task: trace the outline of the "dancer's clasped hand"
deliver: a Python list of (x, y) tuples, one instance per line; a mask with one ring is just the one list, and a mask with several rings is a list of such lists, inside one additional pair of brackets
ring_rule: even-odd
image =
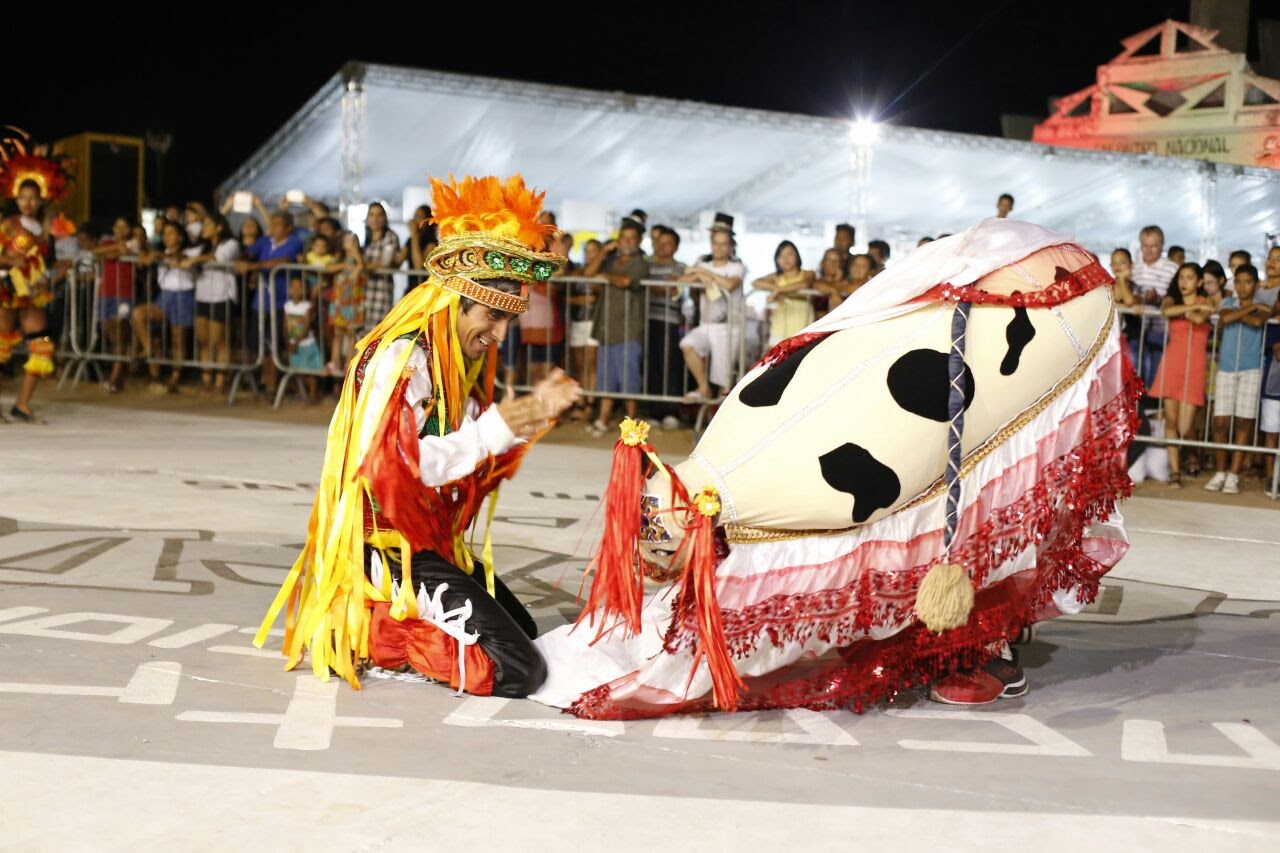
[(555, 369), (544, 379), (536, 385), (531, 393), (520, 397), (509, 398), (498, 405), (499, 413), (503, 420), (517, 437), (526, 438), (548, 427), (552, 420), (577, 402), (582, 397), (582, 389), (579, 383), (560, 369)]

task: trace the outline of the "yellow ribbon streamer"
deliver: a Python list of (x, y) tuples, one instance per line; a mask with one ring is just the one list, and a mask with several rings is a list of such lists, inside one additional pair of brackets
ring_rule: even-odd
[[(261, 649), (281, 610), (290, 607), (283, 650), (286, 670), (295, 668), (309, 651), (314, 675), (327, 682), (331, 669), (359, 689), (355, 662), (368, 656), (369, 601), (390, 602), (393, 619), (418, 618), (409, 544), (397, 531), (375, 531), (364, 537), (364, 501), (371, 496), (367, 479), (359, 475), (362, 462), (397, 383), (362, 383), (359, 394), (354, 394), (356, 370), (368, 348), (378, 341), (369, 363), (375, 363), (399, 337), (431, 334), (432, 317), (442, 310), (448, 312), (445, 341), (433, 340), (430, 369), (435, 390), (439, 433), (446, 434), (451, 406), (465, 406), (484, 364), (464, 360), (456, 333), (460, 298), (432, 278), (402, 299), (376, 328), (361, 339), (347, 366), (343, 392), (330, 423), (319, 487), (308, 526), (308, 541), (273, 600), (255, 636), (254, 644)], [(462, 399), (447, 401), (441, 345), (449, 347), (453, 366), (460, 372)], [(487, 590), (494, 595), (491, 527), (497, 500), (496, 489), (490, 500), (483, 550)], [(378, 588), (369, 583), (364, 572), (365, 542), (377, 549), (387, 569)], [(457, 564), (470, 574), (474, 572), (474, 558), (461, 529), (454, 528), (453, 541)], [(396, 551), (401, 564), (402, 584), (393, 602), (389, 562)], [(398, 354), (391, 376), (403, 377), (414, 347), (406, 347)]]

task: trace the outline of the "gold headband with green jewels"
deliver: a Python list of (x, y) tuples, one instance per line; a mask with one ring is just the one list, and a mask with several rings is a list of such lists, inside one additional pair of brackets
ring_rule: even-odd
[(534, 251), (519, 241), (486, 232), (470, 232), (450, 236), (443, 239), (431, 253), (426, 262), (427, 269), (443, 281), (453, 276), (462, 276), (474, 282), (485, 279), (505, 278), (530, 283), (545, 282), (566, 264), (567, 258), (555, 253)]

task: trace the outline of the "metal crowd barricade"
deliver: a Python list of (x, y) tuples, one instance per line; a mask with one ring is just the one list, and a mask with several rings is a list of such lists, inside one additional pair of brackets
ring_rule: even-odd
[[(1280, 326), (1280, 319), (1272, 318), (1262, 327), (1263, 345), (1259, 365), (1259, 391), (1252, 418), (1253, 424), (1249, 443), (1237, 443), (1235, 406), (1227, 418), (1226, 441), (1214, 441), (1214, 411), (1218, 382), (1222, 374), (1218, 368), (1223, 327), (1220, 310), (1215, 310), (1207, 324), (1209, 328), (1206, 341), (1204, 375), (1198, 378), (1194, 375), (1199, 353), (1193, 329), (1189, 331), (1185, 352), (1180, 353), (1173, 347), (1173, 358), (1182, 357), (1182, 365), (1169, 364), (1165, 366), (1165, 374), (1181, 367), (1182, 387), (1178, 390), (1183, 399), (1197, 395), (1191, 393), (1192, 384), (1204, 381), (1204, 405), (1199, 407), (1186, 433), (1200, 433), (1200, 438), (1178, 435), (1176, 426), (1170, 435), (1163, 395), (1157, 403), (1156, 417), (1163, 435), (1137, 435), (1135, 441), (1159, 447), (1191, 448), (1196, 452), (1207, 450), (1229, 454), (1236, 452), (1273, 457), (1268, 494), (1273, 500), (1280, 499), (1280, 448), (1265, 446), (1261, 429), (1262, 384), (1271, 355), (1265, 343), (1268, 329)], [(1144, 381), (1144, 400), (1148, 400), (1155, 379), (1160, 375), (1161, 387), (1157, 391), (1166, 392), (1161, 366), (1170, 351), (1171, 326), (1181, 318), (1166, 318), (1159, 307), (1148, 305), (1128, 307), (1117, 304), (1117, 310), (1132, 361)], [(1239, 363), (1241, 336), (1237, 335), (1233, 362)], [(1146, 419), (1149, 415), (1149, 409), (1141, 414)]]
[(92, 367), (96, 370), (96, 365), (86, 359), (93, 346), (92, 336), (95, 330), (91, 311), (95, 300), (94, 296), (100, 271), (100, 262), (95, 262), (92, 268), (86, 270), (77, 265), (68, 270), (64, 298), (61, 331), (58, 339), (56, 356), (63, 369), (59, 381), (60, 389), (74, 372), (77, 384), (84, 371)]
[[(159, 381), (161, 368), (180, 371), (191, 369), (231, 375), (225, 386), (229, 405), (234, 403), (241, 385), (246, 379), (257, 389), (253, 373), (262, 365), (266, 350), (262, 316), (251, 303), (256, 297), (252, 276), (237, 275), (233, 264), (208, 263), (189, 270), (193, 285), (189, 296), (164, 297), (159, 274), (169, 266), (162, 260), (151, 266), (134, 256), (122, 256), (117, 262), (132, 267), (128, 298), (117, 293), (104, 294), (104, 261), (93, 263), (91, 280), (69, 273), (64, 321), (64, 366), (59, 385), (64, 386), (69, 379), (74, 388), (90, 370), (102, 382), (104, 365), (146, 363), (153, 381)], [(196, 301), (195, 280), (202, 271), (226, 273), (234, 278), (234, 298), (222, 307), (226, 322), (216, 323), (217, 312), (201, 320), (201, 303)], [(223, 327), (215, 336), (216, 325)]]
[[(700, 283), (647, 279), (638, 282), (645, 294), (640, 299), (598, 277), (558, 276), (532, 290), (530, 310), (514, 325), (502, 350), (501, 380), (503, 385), (525, 393), (553, 367), (559, 367), (582, 382), (587, 406), (605, 398), (649, 404), (652, 409), (673, 413), (678, 406), (697, 405), (695, 431), (700, 431), (708, 415), (718, 404), (717, 400), (690, 400), (691, 381), (680, 345), (692, 327), (685, 309), (689, 300), (697, 300), (704, 288)], [(751, 364), (748, 360), (753, 351), (745, 323), (745, 299), (730, 300), (731, 314), (724, 325), (729, 338), (730, 367), (727, 391)], [(615, 359), (630, 357), (614, 344), (639, 343), (638, 389), (627, 389), (637, 379), (635, 365), (623, 364), (622, 390), (604, 390), (604, 377), (618, 369)], [(594, 337), (597, 317), (606, 318), (599, 324), (601, 338)], [(703, 362), (709, 374), (714, 353)], [(537, 300), (544, 301), (548, 307), (534, 308)], [(623, 300), (619, 319), (617, 303)]]
[[(286, 263), (273, 268), (266, 284), (270, 309), (270, 328), (267, 334), (271, 359), (280, 376), (272, 406), (280, 408), (291, 381), (310, 398), (313, 389), (308, 381), (331, 377), (341, 381), (353, 352), (351, 346), (342, 345), (338, 337), (348, 338), (351, 345), (381, 321), (382, 317), (368, 316), (363, 293), (360, 299), (362, 306), (357, 326), (348, 328), (335, 323), (336, 313), (335, 272), (304, 264)], [(295, 279), (302, 280), (304, 297), (311, 304), (310, 323), (291, 322), (286, 308), (281, 306), (279, 288), (288, 288)], [(391, 280), (393, 275), (405, 275), (409, 278), (407, 290), (411, 290), (428, 277), (428, 272), (375, 268), (363, 270), (363, 278), (377, 277)], [(307, 365), (305, 353), (299, 353), (299, 346), (308, 339), (314, 341), (320, 355), (319, 365)], [(340, 343), (340, 351), (334, 347)]]

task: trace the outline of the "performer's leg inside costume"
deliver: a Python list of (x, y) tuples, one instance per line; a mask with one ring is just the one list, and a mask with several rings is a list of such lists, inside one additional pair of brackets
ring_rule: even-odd
[(49, 335), (46, 327), (38, 330), (25, 333), (24, 337), (26, 341), (28, 356), (24, 366), (24, 371), (28, 374), (39, 376), (47, 376), (54, 371), (53, 357), (55, 352), (55, 346)]
[[(432, 552), (422, 551), (412, 556), (412, 581), (415, 587), (425, 587), (427, 597), (433, 596), (440, 583), (449, 584), (441, 596), (444, 611), (449, 611), (463, 606), (470, 599), (472, 611), (465, 625), (465, 631), (479, 635), (476, 645), (492, 663), (492, 696), (522, 698), (536, 691), (544, 683), (547, 672), (545, 662), (532, 641), (537, 635), (537, 625), (527, 610), (499, 578), (495, 577), (495, 597), (489, 596), (482, 583)], [(439, 631), (435, 626), (416, 620), (405, 620), (406, 624), (416, 622), (412, 630)], [(393, 580), (399, 585), (402, 575), (401, 567), (394, 560), (389, 566)], [(374, 638), (386, 635), (375, 624), (371, 639), (371, 653), (376, 643)], [(468, 673), (468, 689), (476, 693), (475, 680)], [(475, 577), (482, 577), (483, 567), (477, 561)], [(375, 612), (375, 619), (390, 620), (389, 616)], [(453, 639), (445, 639), (446, 644), (456, 649)], [(441, 673), (425, 672), (432, 677), (440, 677)]]

